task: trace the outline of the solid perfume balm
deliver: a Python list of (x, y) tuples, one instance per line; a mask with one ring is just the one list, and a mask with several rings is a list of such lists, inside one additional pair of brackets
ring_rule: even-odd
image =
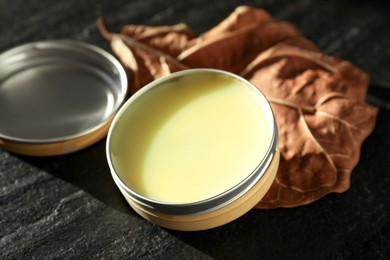
[[(220, 223), (214, 220), (209, 224), (207, 220), (195, 226), (191, 225), (191, 217), (210, 217), (237, 204), (245, 194), (259, 183), (268, 180), (267, 185), (261, 189), (264, 195), (273, 179), (277, 168), (277, 132), (271, 109), (266, 99), (257, 88), (238, 76), (225, 72), (215, 70), (199, 69), (179, 72), (151, 83), (131, 97), (119, 112), (111, 127), (107, 144), (107, 153), (114, 179), (132, 207), (140, 214), (153, 222), (169, 228), (184, 230), (195, 230), (213, 227), (233, 220), (222, 215)], [(175, 217), (190, 220), (177, 225), (171, 221)], [(156, 221), (155, 216), (160, 213), (165, 217)], [(239, 205), (248, 203), (246, 198)], [(272, 168), (272, 173), (266, 174), (267, 170)], [(165, 222), (164, 218), (171, 219)]]

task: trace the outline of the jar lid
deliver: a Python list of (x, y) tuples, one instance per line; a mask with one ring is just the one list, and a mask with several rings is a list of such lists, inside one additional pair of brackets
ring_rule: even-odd
[(65, 154), (79, 150), (96, 142), (105, 136), (113, 116), (126, 98), (127, 86), (127, 78), (124, 69), (114, 57), (105, 51), (95, 46), (81, 42), (65, 40), (56, 40), (31, 43), (16, 47), (0, 54), (0, 147), (19, 154), (41, 156)]

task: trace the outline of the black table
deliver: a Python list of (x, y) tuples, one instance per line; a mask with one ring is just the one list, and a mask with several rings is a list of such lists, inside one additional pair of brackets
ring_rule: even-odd
[(380, 107), (376, 128), (363, 145), (361, 158), (352, 175), (351, 188), (344, 194), (332, 194), (310, 205), (291, 209), (253, 210), (236, 221), (215, 229), (198, 232), (180, 232), (163, 229), (142, 219), (129, 207), (113, 182), (105, 159), (105, 140), (79, 152), (63, 156), (40, 158), (21, 156), (0, 150), (0, 259), (42, 259), (46, 258), (107, 259), (143, 258), (170, 259), (241, 259), (245, 258), (282, 259), (390, 259), (390, 137), (390, 32), (390, 6), (384, 1), (317, 1), (311, 0), (287, 1), (210, 1), (198, 0), (176, 1), (141, 0), (133, 1), (118, 0), (112, 1), (72, 0), (64, 1), (34, 0), (0, 0), (0, 51), (31, 41), (63, 38), (80, 40), (94, 44), (110, 51), (109, 43), (100, 36), (95, 24), (95, 19), (103, 14), (111, 30), (118, 31), (123, 24), (139, 24), (158, 25), (185, 22), (199, 34), (220, 22), (240, 4), (245, 4), (265, 8), (277, 19), (291, 21), (327, 54), (351, 61), (369, 73), (372, 79), (367, 101)]

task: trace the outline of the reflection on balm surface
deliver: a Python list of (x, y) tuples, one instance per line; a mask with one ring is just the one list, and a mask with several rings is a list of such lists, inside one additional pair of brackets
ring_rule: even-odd
[(172, 203), (190, 203), (206, 199), (219, 194), (233, 187), (254, 171), (261, 161), (271, 143), (270, 123), (264, 111), (265, 106), (257, 91), (235, 78), (223, 75), (205, 73), (176, 78), (152, 88), (139, 97), (124, 111), (112, 132), (110, 148), (113, 165), (122, 181), (129, 187), (141, 195), (155, 200)]

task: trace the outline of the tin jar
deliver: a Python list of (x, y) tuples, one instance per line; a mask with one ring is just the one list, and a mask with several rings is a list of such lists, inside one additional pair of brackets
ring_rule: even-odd
[(127, 97), (127, 76), (121, 64), (110, 54), (98, 47), (83, 42), (68, 40), (49, 40), (30, 43), (15, 47), (0, 54), (0, 148), (19, 154), (34, 156), (49, 156), (66, 154), (80, 150), (95, 143), (105, 137), (114, 116)]
[(192, 69), (174, 73), (166, 77), (152, 82), (133, 95), (122, 107), (115, 117), (109, 131), (106, 148), (108, 162), (114, 181), (132, 208), (140, 215), (151, 222), (166, 228), (177, 230), (190, 231), (210, 229), (233, 221), (253, 208), (267, 192), (275, 178), (279, 163), (279, 157), (277, 128), (272, 110), (266, 98), (256, 87), (246, 80), (234, 74), (214, 69)]

